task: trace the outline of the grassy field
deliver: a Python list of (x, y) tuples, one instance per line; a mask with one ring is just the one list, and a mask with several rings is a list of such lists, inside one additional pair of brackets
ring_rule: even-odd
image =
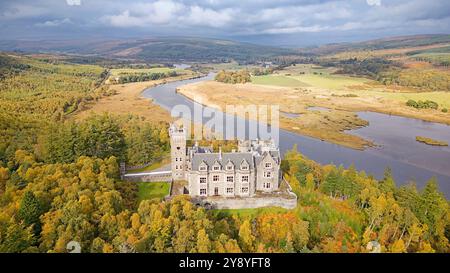
[(169, 112), (157, 105), (150, 102), (152, 101), (141, 97), (141, 92), (147, 88), (155, 86), (163, 83), (191, 78), (193, 75), (180, 75), (182, 76), (173, 77), (161, 80), (111, 85), (108, 86), (109, 90), (115, 95), (104, 97), (94, 103), (86, 105), (86, 110), (76, 112), (75, 119), (80, 120), (87, 118), (93, 113), (100, 114), (107, 112), (124, 115), (133, 114), (141, 117), (148, 121), (156, 123), (163, 122), (170, 122), (172, 119)]
[(374, 82), (367, 79), (359, 77), (351, 77), (343, 75), (332, 74), (336, 70), (331, 68), (325, 68), (313, 65), (304, 64), (302, 65), (291, 66), (281, 71), (277, 71), (276, 74), (252, 77), (252, 83), (256, 84), (287, 87), (308, 87), (330, 89), (336, 90), (343, 89), (350, 86), (360, 85)]
[(297, 80), (293, 78), (282, 75), (266, 75), (262, 76), (258, 76), (252, 77), (252, 83), (262, 85), (282, 86), (283, 87), (304, 87), (308, 86), (308, 85), (301, 81)]
[(149, 183), (141, 182), (143, 183), (138, 183), (138, 202), (140, 202), (143, 200), (155, 199), (155, 198), (159, 199), (163, 198), (169, 194), (170, 187), (170, 183), (164, 182), (153, 182)]

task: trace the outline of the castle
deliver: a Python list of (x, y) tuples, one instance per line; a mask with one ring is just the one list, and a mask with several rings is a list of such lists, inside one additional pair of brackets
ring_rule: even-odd
[(281, 159), (279, 149), (275, 145), (273, 141), (254, 140), (250, 141), (239, 141), (238, 150), (226, 153), (220, 151), (214, 153), (211, 147), (201, 147), (197, 143), (191, 147), (187, 147), (186, 140), (186, 130), (171, 123), (169, 131), (170, 135), (171, 153), (171, 167), (173, 180), (184, 180), (188, 181), (187, 189), (191, 197), (200, 198), (216, 197), (229, 198), (237, 197), (248, 198), (255, 197), (258, 193), (265, 194), (279, 192), (280, 184), (282, 180), (280, 168)]

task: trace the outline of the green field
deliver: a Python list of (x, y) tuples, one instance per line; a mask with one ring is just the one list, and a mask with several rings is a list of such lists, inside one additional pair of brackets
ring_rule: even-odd
[(330, 69), (307, 65), (296, 65), (298, 66), (288, 68), (276, 74), (264, 76), (258, 76), (252, 77), (252, 83), (256, 84), (289, 87), (312, 87), (337, 90), (346, 88), (346, 87), (365, 84), (371, 80), (360, 77), (354, 77), (332, 74), (334, 71)]
[(138, 183), (138, 202), (140, 202), (143, 200), (155, 199), (155, 198), (159, 199), (163, 198), (169, 194), (170, 187), (170, 183), (164, 182), (140, 182), (142, 183)]
[(344, 89), (349, 86), (362, 85), (370, 80), (363, 78), (344, 76), (339, 75), (313, 74), (303, 74), (305, 75), (290, 76), (290, 78), (300, 81), (309, 86), (314, 87), (328, 89)]

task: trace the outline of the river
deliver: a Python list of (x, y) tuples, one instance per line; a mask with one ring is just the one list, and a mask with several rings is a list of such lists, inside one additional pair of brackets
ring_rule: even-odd
[[(299, 151), (311, 159), (322, 164), (335, 164), (347, 167), (353, 164), (358, 170), (362, 170), (378, 178), (382, 178), (385, 168), (389, 166), (398, 185), (402, 185), (414, 180), (419, 189), (433, 176), (437, 178), (441, 191), (450, 199), (450, 147), (440, 147), (430, 146), (415, 141), (415, 136), (422, 136), (434, 138), (450, 142), (450, 126), (408, 118), (370, 112), (359, 112), (358, 115), (369, 122), (369, 126), (347, 132), (374, 141), (378, 146), (361, 151), (326, 142), (280, 129), (278, 138), (280, 149), (283, 154), (297, 144)], [(184, 105), (193, 110), (195, 106), (204, 107), (175, 92), (177, 87), (188, 84), (211, 79), (212, 75), (201, 78), (174, 82), (147, 89), (142, 93), (143, 97), (152, 98), (154, 102), (170, 112), (175, 105)], [(206, 123), (209, 119), (193, 120), (197, 122)], [(245, 121), (247, 127), (254, 121)], [(216, 131), (222, 131), (226, 128), (215, 128)], [(266, 127), (264, 123), (258, 126)]]

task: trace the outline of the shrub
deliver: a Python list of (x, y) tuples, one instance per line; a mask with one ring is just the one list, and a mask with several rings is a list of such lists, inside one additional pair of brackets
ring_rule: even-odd
[(416, 101), (409, 99), (406, 103), (407, 106), (416, 108), (417, 109), (438, 109), (438, 105), (436, 102), (428, 100), (424, 101), (419, 100), (419, 101), (416, 102)]

